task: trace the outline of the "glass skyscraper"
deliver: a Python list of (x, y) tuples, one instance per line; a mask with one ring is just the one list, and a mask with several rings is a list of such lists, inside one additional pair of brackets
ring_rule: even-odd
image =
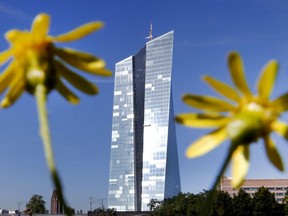
[(150, 210), (147, 206), (151, 199), (163, 200), (178, 194), (181, 190), (178, 159), (178, 155), (175, 130), (173, 106), (171, 87), (171, 81), (174, 31), (171, 31), (163, 35), (147, 42), (145, 46), (135, 55), (116, 63), (115, 70), (114, 96), (111, 149), (109, 185), (108, 204), (108, 208), (114, 208), (118, 211), (141, 211)]

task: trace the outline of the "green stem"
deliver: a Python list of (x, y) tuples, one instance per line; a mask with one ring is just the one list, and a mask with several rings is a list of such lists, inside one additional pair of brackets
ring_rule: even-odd
[(55, 165), (53, 152), (51, 140), (46, 108), (46, 87), (42, 84), (38, 84), (36, 88), (35, 96), (37, 101), (38, 114), (40, 129), (40, 135), (42, 139), (44, 148), (45, 155), (49, 171), (55, 188), (57, 192), (58, 196), (60, 202), (63, 206), (65, 214), (72, 216), (71, 210), (68, 206), (65, 200), (62, 190), (61, 180), (60, 179)]
[(217, 190), (217, 186), (219, 185), (220, 180), (222, 177), (228, 166), (230, 161), (236, 145), (232, 143), (231, 142), (231, 146), (227, 155), (220, 170), (212, 187), (211, 191), (210, 191), (206, 200), (203, 206), (203, 207), (200, 212), (200, 215), (206, 216), (208, 212), (211, 208), (216, 195)]

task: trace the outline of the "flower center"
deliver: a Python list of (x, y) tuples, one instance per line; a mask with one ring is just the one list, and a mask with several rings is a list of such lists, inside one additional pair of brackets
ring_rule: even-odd
[(259, 103), (255, 102), (250, 102), (242, 107), (234, 116), (233, 120), (228, 124), (227, 129), (228, 135), (234, 143), (241, 144), (248, 144), (252, 142), (256, 142), (260, 136), (262, 137), (270, 133), (270, 126), (271, 122), (275, 120), (275, 119), (279, 114), (274, 112), (269, 106), (264, 106)]
[(56, 81), (56, 72), (54, 67), (53, 66), (53, 55), (54, 54), (49, 51), (49, 45), (48, 43), (47, 47), (42, 47), (42, 49), (31, 49), (27, 50), (27, 57), (26, 61), (27, 71), (26, 75), (27, 81), (27, 85), (26, 87), (27, 91), (33, 94), (38, 83), (39, 84), (44, 84), (46, 87), (48, 91), (49, 91), (54, 88)]

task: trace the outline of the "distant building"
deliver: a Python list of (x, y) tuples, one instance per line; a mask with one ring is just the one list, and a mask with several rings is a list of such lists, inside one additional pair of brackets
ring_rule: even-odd
[[(275, 195), (275, 199), (279, 202), (281, 203), (283, 200), (286, 192), (288, 188), (288, 179), (246, 179), (241, 188), (243, 190), (247, 193), (252, 197), (253, 197), (256, 191), (262, 186), (266, 188), (272, 193)], [(238, 190), (237, 190), (231, 186), (231, 180), (232, 178), (224, 176), (220, 179), (219, 189), (226, 192), (232, 197), (238, 194)]]
[(60, 202), (56, 190), (54, 190), (52, 194), (51, 201), (51, 214), (63, 214), (63, 212), (64, 214), (63, 207)]
[(172, 67), (173, 45), (174, 31), (169, 32), (152, 40), (152, 31), (149, 37), (150, 41), (135, 55), (116, 63), (115, 73), (113, 115), (110, 167), (108, 207), (116, 209), (118, 211), (145, 211), (149, 210), (147, 205), (151, 199), (163, 200), (177, 195), (181, 190), (178, 159), (178, 155), (175, 130), (173, 105), (172, 96)]

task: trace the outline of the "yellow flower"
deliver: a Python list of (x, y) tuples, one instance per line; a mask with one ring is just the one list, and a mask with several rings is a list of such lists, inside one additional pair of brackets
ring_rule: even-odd
[(70, 102), (74, 104), (79, 102), (78, 97), (64, 84), (63, 79), (67, 81), (79, 90), (87, 94), (95, 94), (99, 91), (96, 86), (71, 70), (71, 66), (86, 72), (97, 75), (106, 76), (110, 76), (111, 72), (105, 68), (105, 62), (101, 59), (87, 53), (65, 48), (58, 48), (54, 46), (54, 42), (68, 42), (80, 39), (99, 29), (103, 26), (103, 22), (91, 22), (69, 32), (55, 37), (48, 35), (50, 20), (49, 14), (39, 14), (33, 21), (30, 31), (22, 31), (15, 29), (8, 31), (5, 35), (10, 44), (10, 48), (0, 54), (0, 65), (12, 58), (8, 66), (0, 76), (0, 94), (6, 89), (9, 89), (1, 103), (2, 108), (10, 106), (18, 99), (25, 90), (33, 95), (37, 84), (44, 84), (47, 90), (46, 93), (49, 93), (52, 89), (56, 89), (60, 94)]
[(219, 146), (225, 139), (231, 139), (232, 182), (232, 184), (235, 188), (239, 188), (245, 179), (249, 166), (249, 144), (257, 141), (260, 138), (263, 138), (268, 158), (275, 167), (282, 171), (284, 170), (283, 163), (274, 143), (269, 136), (274, 131), (288, 140), (288, 126), (284, 123), (278, 120), (282, 112), (288, 111), (288, 92), (274, 100), (269, 100), (277, 74), (278, 68), (278, 63), (273, 60), (269, 61), (263, 70), (257, 84), (258, 95), (253, 95), (250, 90), (246, 82), (242, 61), (240, 55), (236, 52), (231, 52), (228, 57), (228, 64), (233, 82), (236, 88), (234, 88), (227, 84), (217, 80), (209, 76), (204, 76), (204, 80), (215, 90), (223, 96), (229, 99), (229, 101), (209, 96), (202, 96), (190, 94), (185, 94), (182, 101), (191, 106), (204, 111), (201, 113), (193, 113), (181, 114), (176, 117), (176, 121), (186, 126), (203, 128), (208, 127), (216, 128), (216, 129), (202, 137), (190, 145), (186, 152), (187, 157), (191, 158), (200, 156)]

